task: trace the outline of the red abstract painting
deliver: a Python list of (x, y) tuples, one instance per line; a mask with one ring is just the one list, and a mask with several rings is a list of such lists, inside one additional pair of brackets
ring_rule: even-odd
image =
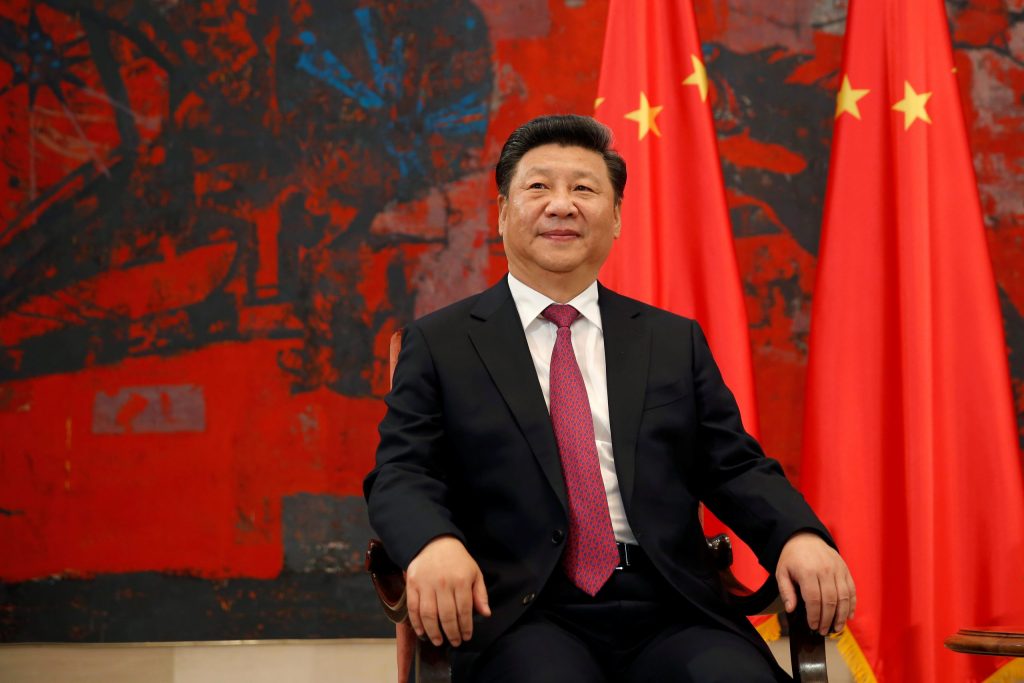
[[(413, 317), (480, 290), (504, 274), (504, 261), (495, 230), (493, 165), (502, 142), (515, 125), (544, 112), (593, 112), (607, 5), (599, 0), (405, 0), (299, 0), (277, 3), (252, 0), (14, 0), (0, 10), (0, 641), (95, 641), (384, 635), (388, 630), (362, 569), (362, 553), (371, 534), (361, 499), (361, 479), (371, 467), (387, 383), (387, 339)], [(751, 1), (701, 0), (696, 5), (749, 318), (763, 442), (797, 480), (806, 344), (845, 15), (843, 3), (809, 0), (772, 7)], [(1004, 310), (1014, 386), (1024, 412), (1024, 206), (1022, 199), (1024, 65), (1020, 12), (981, 0), (949, 7), (958, 69)]]

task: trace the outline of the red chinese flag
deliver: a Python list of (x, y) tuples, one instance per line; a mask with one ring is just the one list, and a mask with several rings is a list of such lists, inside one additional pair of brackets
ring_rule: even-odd
[(964, 626), (1024, 626), (1024, 495), (1001, 314), (986, 242), (942, 0), (851, 0), (811, 327), (802, 482), (812, 504), (831, 529), (858, 585), (858, 609), (840, 648), (862, 681), (978, 681), (1006, 660), (953, 653), (942, 642)]
[[(757, 423), (747, 318), (729, 220), (709, 99), (709, 88), (691, 0), (611, 0), (609, 11), (595, 116), (614, 131), (616, 148), (628, 164), (628, 184), (622, 210), (622, 233), (601, 273), (602, 283), (624, 294), (700, 321), (727, 384), (736, 396), (746, 429), (756, 435)], [(750, 550), (732, 535), (736, 556), (735, 569), (740, 578), (752, 583), (766, 577)], [(717, 533), (722, 527), (708, 515), (705, 527)]]

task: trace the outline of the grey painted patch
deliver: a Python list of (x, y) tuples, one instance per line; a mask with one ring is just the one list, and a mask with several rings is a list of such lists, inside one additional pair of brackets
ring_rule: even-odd
[(476, 0), (476, 4), (485, 16), (492, 41), (545, 37), (550, 33), (551, 23), (547, 0), (521, 0), (517, 2), (509, 2), (505, 0)]
[(283, 498), (282, 503), (282, 524), (286, 570), (303, 573), (321, 573), (350, 575), (364, 573), (363, 558), (368, 539), (373, 535), (363, 499), (356, 496), (337, 496), (301, 493)]
[(205, 417), (206, 408), (203, 388), (195, 385), (156, 385), (152, 386), (126, 387), (112, 395), (102, 392), (97, 392), (94, 403), (92, 430), (98, 434), (204, 432), (206, 428)]

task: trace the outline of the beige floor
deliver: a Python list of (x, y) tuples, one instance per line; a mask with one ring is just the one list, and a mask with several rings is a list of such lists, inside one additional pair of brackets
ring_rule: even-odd
[(396, 678), (394, 640), (257, 641), (128, 645), (0, 645), (0, 680), (4, 683), (382, 683), (393, 683)]
[[(396, 669), (393, 640), (374, 640), (272, 641), (112, 645), (0, 645), (0, 683), (395, 683)], [(830, 683), (848, 683), (850, 677), (830, 640), (828, 654)], [(782, 639), (771, 645), (782, 661), (788, 660), (788, 645)]]

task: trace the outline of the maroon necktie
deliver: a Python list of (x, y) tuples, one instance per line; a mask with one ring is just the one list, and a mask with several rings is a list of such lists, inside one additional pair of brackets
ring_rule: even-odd
[(550, 413), (559, 450), (569, 503), (569, 530), (567, 544), (563, 557), (563, 567), (570, 580), (589, 595), (595, 595), (610, 577), (619, 561), (595, 440), (592, 415), (585, 385), (573, 350), (570, 326), (581, 314), (572, 306), (553, 304), (544, 309), (543, 316), (559, 326), (550, 364)]

